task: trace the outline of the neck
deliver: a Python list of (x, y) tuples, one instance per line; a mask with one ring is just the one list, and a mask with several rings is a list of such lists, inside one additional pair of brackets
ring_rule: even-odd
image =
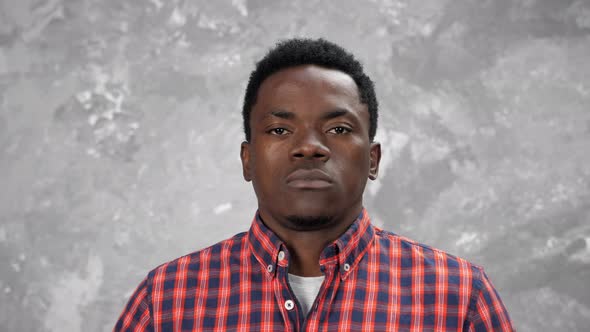
[(284, 220), (279, 221), (261, 209), (259, 210), (260, 215), (266, 226), (272, 230), (285, 244), (289, 251), (291, 258), (289, 269), (289, 273), (296, 275), (305, 277), (322, 276), (323, 274), (320, 269), (319, 261), (322, 251), (331, 243), (340, 237), (349, 227), (360, 213), (362, 206), (356, 211), (354, 211), (345, 217), (325, 228), (311, 231), (305, 231), (295, 230), (288, 227), (288, 221)]
[(284, 241), (291, 255), (291, 260), (289, 268), (289, 273), (301, 276), (309, 277), (314, 276), (322, 276), (319, 263), (320, 256), (323, 250), (331, 241), (327, 241), (325, 237), (317, 232), (313, 232), (314, 234), (292, 234), (285, 239)]

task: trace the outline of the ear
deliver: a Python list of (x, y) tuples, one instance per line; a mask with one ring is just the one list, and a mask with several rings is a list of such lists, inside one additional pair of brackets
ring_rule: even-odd
[(245, 141), (241, 143), (240, 156), (242, 164), (243, 174), (244, 179), (248, 182), (251, 181), (250, 168), (250, 146), (249, 142)]
[(370, 148), (370, 158), (369, 179), (374, 180), (378, 179), (377, 178), (381, 156), (381, 148), (380, 143), (374, 142), (372, 142)]

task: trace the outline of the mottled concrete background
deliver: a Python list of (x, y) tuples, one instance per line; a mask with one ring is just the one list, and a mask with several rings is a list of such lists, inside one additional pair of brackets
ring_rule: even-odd
[(291, 36), (326, 37), (352, 50), (365, 64), (377, 85), (382, 114), (378, 137), (384, 148), (381, 178), (367, 190), (366, 202), (378, 226), (458, 254), (486, 267), (520, 331), (588, 331), (590, 313), (590, 0), (470, 0), (274, 1), (252, 0), (197, 1), (135, 0), (0, 0), (0, 331), (109, 331), (128, 297), (148, 270), (163, 262), (201, 248), (247, 228), (255, 210), (253, 191), (242, 179), (238, 154), (242, 135), (240, 111), (243, 90), (254, 61), (279, 39)]

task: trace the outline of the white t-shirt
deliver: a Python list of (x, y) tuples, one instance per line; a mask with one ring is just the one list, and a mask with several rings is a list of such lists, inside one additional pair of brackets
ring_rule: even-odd
[(304, 313), (304, 316), (307, 315), (315, 300), (318, 294), (325, 277), (324, 276), (314, 277), (305, 277), (288, 274), (289, 283), (298, 301), (301, 306)]

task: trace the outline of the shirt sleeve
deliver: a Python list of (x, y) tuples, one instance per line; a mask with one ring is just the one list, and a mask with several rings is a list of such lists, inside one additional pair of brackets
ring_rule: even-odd
[(144, 332), (153, 331), (152, 317), (150, 311), (149, 300), (148, 283), (146, 277), (139, 285), (130, 298), (119, 318), (112, 332)]
[(501, 331), (510, 332), (514, 331), (509, 315), (497, 292), (484, 271), (480, 269), (481, 277), (476, 279), (475, 284), (475, 288), (479, 282), (479, 289), (475, 289), (475, 293), (470, 306), (470, 311), (468, 314), (468, 331), (473, 332)]

